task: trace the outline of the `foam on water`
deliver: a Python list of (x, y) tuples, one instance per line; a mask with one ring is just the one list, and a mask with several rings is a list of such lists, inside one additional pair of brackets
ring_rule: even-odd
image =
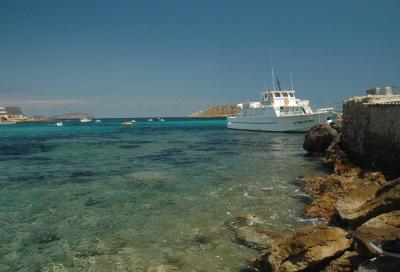
[(126, 128), (120, 125), (121, 120), (105, 120), (101, 123), (81, 124), (72, 120), (59, 129), (50, 124), (24, 124), (0, 128), (0, 271), (145, 271), (150, 266), (163, 264), (176, 267), (180, 271), (239, 271), (247, 258), (255, 254), (254, 250), (232, 243), (232, 234), (223, 223), (245, 213), (257, 214), (268, 228), (288, 231), (314, 222), (301, 217), (305, 201), (293, 181), (301, 174), (318, 171), (319, 162), (305, 158), (302, 148), (303, 134), (259, 133), (225, 130), (225, 120), (185, 120), (174, 119), (161, 123), (147, 123), (139, 119), (134, 126)]

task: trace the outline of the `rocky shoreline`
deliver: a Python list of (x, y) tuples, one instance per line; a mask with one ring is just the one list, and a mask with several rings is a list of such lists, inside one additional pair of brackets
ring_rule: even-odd
[[(305, 176), (299, 179), (304, 190), (312, 199), (304, 213), (305, 217), (321, 219), (323, 223), (296, 230), (294, 233), (280, 233), (261, 227), (262, 220), (253, 215), (246, 215), (238, 218), (235, 224), (229, 224), (234, 233), (234, 241), (259, 250), (259, 255), (253, 258), (242, 271), (270, 271), (274, 272), (297, 271), (349, 272), (354, 271), (397, 271), (400, 264), (400, 177), (400, 167), (396, 168), (400, 158), (396, 155), (399, 149), (396, 136), (400, 127), (399, 107), (373, 108), (373, 114), (381, 110), (385, 113), (378, 117), (386, 119), (383, 126), (381, 120), (375, 116), (376, 120), (365, 118), (370, 110), (365, 103), (381, 106), (373, 103), (376, 98), (367, 97), (345, 100), (344, 121), (340, 122), (315, 126), (305, 136), (304, 147), (311, 156), (320, 156), (324, 166), (329, 169), (330, 174)], [(361, 155), (345, 148), (352, 144), (354, 139)], [(397, 161), (380, 162), (383, 153)], [(375, 158), (368, 148), (374, 150), (378, 146), (382, 148)], [(371, 163), (360, 163), (363, 154), (370, 155), (363, 161)], [(362, 115), (364, 119), (360, 128), (358, 114)], [(357, 113), (352, 112), (351, 108), (356, 108)], [(395, 137), (390, 139), (385, 133)], [(376, 126), (379, 131), (375, 133)], [(398, 96), (393, 99), (399, 100)], [(384, 148), (382, 141), (386, 144)]]

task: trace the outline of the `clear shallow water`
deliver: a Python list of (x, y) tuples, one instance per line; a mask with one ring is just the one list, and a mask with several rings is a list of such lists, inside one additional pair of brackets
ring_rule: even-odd
[(168, 119), (164, 123), (139, 121), (134, 127), (121, 127), (121, 120), (109, 119), (99, 123), (82, 124), (75, 121), (64, 122), (63, 128), (49, 124), (21, 124), (13, 126), (0, 126), (0, 271), (146, 271), (148, 267), (162, 264), (175, 266), (179, 271), (238, 271), (248, 257), (253, 256), (255, 251), (231, 242), (232, 234), (224, 225), (225, 221), (242, 214), (254, 213), (265, 220), (266, 226), (278, 230), (291, 230), (311, 223), (301, 218), (304, 206), (301, 195), (293, 181), (300, 175), (318, 171), (319, 162), (305, 158), (302, 148), (304, 134), (263, 133), (226, 130), (225, 119)]

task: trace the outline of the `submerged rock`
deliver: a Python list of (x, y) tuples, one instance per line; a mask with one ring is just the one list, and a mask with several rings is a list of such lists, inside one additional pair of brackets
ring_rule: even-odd
[[(372, 257), (374, 255), (379, 255), (379, 253), (372, 247), (370, 243), (373, 243), (375, 245), (386, 244), (390, 241), (397, 242), (400, 237), (400, 210), (399, 210), (388, 213), (382, 214), (368, 221), (359, 227), (356, 231), (354, 237), (354, 247), (363, 255), (368, 257)], [(389, 252), (396, 250), (387, 247), (383, 246), (382, 249)], [(400, 256), (400, 252), (396, 252)]]
[(171, 272), (175, 270), (173, 267), (165, 265), (158, 265), (160, 266), (151, 267), (147, 269), (147, 272)]
[(243, 226), (243, 227), (238, 228), (234, 231), (235, 235), (234, 241), (238, 243), (242, 244), (251, 248), (267, 250), (268, 252), (276, 244), (278, 240), (284, 237), (285, 235), (275, 231), (267, 229), (262, 228), (254, 227)]
[(282, 239), (272, 248), (272, 252), (268, 257), (266, 262), (269, 269), (274, 272), (316, 271), (318, 271), (332, 260), (350, 248), (350, 240), (346, 236), (346, 232), (342, 229), (325, 225), (319, 225), (304, 228), (296, 231), (294, 234)]
[(332, 128), (330, 124), (321, 124), (314, 126), (309, 130), (305, 136), (305, 139), (303, 144), (303, 148), (311, 154), (323, 154), (333, 141), (339, 137), (337, 131)]

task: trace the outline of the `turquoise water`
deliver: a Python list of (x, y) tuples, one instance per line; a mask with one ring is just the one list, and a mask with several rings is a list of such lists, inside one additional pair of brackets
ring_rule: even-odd
[(232, 234), (223, 223), (240, 214), (254, 213), (263, 218), (267, 227), (278, 230), (291, 230), (311, 223), (301, 217), (304, 206), (300, 192), (294, 182), (299, 175), (319, 171), (319, 162), (305, 158), (302, 148), (304, 134), (263, 133), (227, 130), (225, 119), (169, 119), (165, 122), (148, 122), (140, 119), (133, 127), (122, 127), (119, 119), (108, 119), (100, 123), (82, 124), (76, 121), (66, 121), (62, 128), (47, 123), (0, 126), (0, 271), (146, 271), (148, 267), (164, 264), (174, 267), (179, 271), (239, 271), (247, 258), (254, 255), (255, 251), (231, 242)]

